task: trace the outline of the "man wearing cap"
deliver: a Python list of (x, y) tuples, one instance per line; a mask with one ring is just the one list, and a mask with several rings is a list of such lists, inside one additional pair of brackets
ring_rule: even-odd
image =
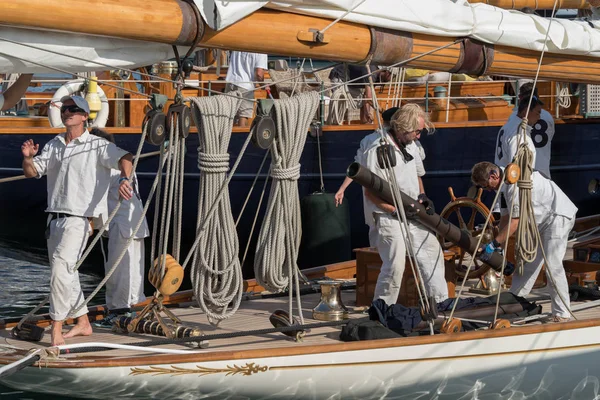
[[(524, 98), (519, 104), (517, 112), (511, 115), (506, 123), (500, 130), (497, 137), (497, 144), (494, 164), (504, 168), (513, 161), (521, 141), (520, 127), (524, 118), (527, 116), (527, 124), (525, 127), (526, 132), (523, 136), (526, 143), (533, 154), (533, 165), (536, 166), (536, 149), (531, 138), (532, 127), (540, 120), (543, 104), (535, 94)], [(528, 111), (530, 96), (531, 98), (531, 106)]]
[[(536, 158), (534, 168), (551, 180), (550, 170), (551, 144), (555, 131), (555, 122), (551, 113), (542, 108), (540, 117), (538, 121), (532, 125), (530, 135), (536, 150)], [(519, 91), (519, 104), (528, 101), (532, 94), (539, 99), (537, 89), (534, 89), (533, 82), (528, 82), (521, 85)], [(518, 113), (518, 108), (515, 108), (514, 114)]]
[[(37, 155), (39, 146), (30, 139), (24, 142), (21, 148), (23, 156), (22, 166), (25, 176), (40, 178), (47, 174), (48, 206), (46, 210), (49, 214), (46, 234), (51, 271), (50, 286), (50, 315), (52, 320), (51, 345), (55, 346), (65, 344), (64, 338), (92, 335), (92, 329), (87, 316), (87, 307), (83, 306), (84, 296), (80, 285), (78, 273), (75, 267), (81, 256), (91, 232), (90, 219), (95, 218), (106, 212), (106, 196), (110, 181), (111, 169), (120, 169), (119, 193), (126, 201), (132, 197), (132, 189), (129, 179), (132, 172), (132, 155), (104, 139), (90, 134), (85, 126), (89, 113), (89, 106), (86, 100), (79, 96), (66, 96), (61, 99), (61, 118), (67, 132), (59, 134), (45, 145), (40, 155)], [(67, 334), (62, 334), (63, 321), (69, 316), (77, 317), (77, 323)]]

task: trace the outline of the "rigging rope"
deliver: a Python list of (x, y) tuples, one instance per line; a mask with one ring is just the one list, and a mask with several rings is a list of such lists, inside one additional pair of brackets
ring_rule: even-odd
[[(517, 184), (519, 191), (519, 207), (520, 215), (518, 227), (516, 232), (515, 255), (519, 275), (523, 273), (525, 263), (529, 263), (535, 260), (539, 243), (536, 233), (538, 228), (534, 216), (531, 191), (533, 186), (531, 176), (533, 173), (533, 154), (525, 142), (519, 146), (514, 162), (519, 166), (521, 173)], [(523, 125), (520, 129), (526, 129)], [(512, 209), (508, 211), (512, 215)]]
[[(229, 155), (227, 151), (231, 136), (234, 118), (240, 103), (240, 97), (213, 96), (209, 97), (191, 98), (194, 121), (199, 128), (198, 166), (200, 173), (197, 228), (198, 244), (194, 252), (191, 277), (197, 302), (212, 324), (232, 316), (238, 308), (242, 298), (243, 282), (241, 266), (238, 255), (239, 246), (235, 223), (232, 215), (229, 195), (227, 187), (222, 185), (226, 182), (226, 175), (229, 169)], [(219, 203), (214, 213), (209, 212), (215, 203)]]
[(283, 100), (275, 100), (274, 105), (276, 111), (277, 135), (271, 147), (272, 159), (270, 175), (273, 179), (266, 212), (257, 242), (254, 266), (255, 277), (260, 284), (272, 292), (279, 292), (288, 288), (290, 296), (290, 317), (291, 313), (293, 287), (296, 288), (299, 310), (300, 303), (297, 259), (301, 236), (301, 216), (297, 181), (300, 176), (300, 157), (305, 144), (310, 124), (317, 111), (319, 103), (319, 94), (315, 92), (308, 92)]

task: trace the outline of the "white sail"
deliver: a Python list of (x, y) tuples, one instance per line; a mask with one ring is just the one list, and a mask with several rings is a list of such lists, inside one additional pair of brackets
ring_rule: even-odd
[[(209, 26), (218, 30), (236, 22), (263, 6), (284, 11), (334, 19), (341, 17), (348, 11), (352, 10), (342, 20), (402, 31), (448, 37), (470, 37), (487, 43), (531, 50), (543, 51), (550, 19), (513, 10), (506, 10), (480, 3), (470, 4), (462, 0), (319, 0), (249, 1), (195, 0)], [(585, 21), (574, 21), (555, 18), (550, 26), (547, 45), (548, 52), (600, 57), (600, 31)], [(600, 27), (594, 20), (591, 24)], [(324, 27), (302, 27), (322, 29)]]
[[(60, 70), (72, 72), (95, 71), (110, 69), (97, 63), (98, 62), (118, 68), (133, 68), (141, 66), (145, 66), (174, 57), (171, 45), (122, 39), (77, 34), (15, 28), (0, 26), (0, 73), (18, 72), (22, 73), (53, 72)], [(69, 56), (75, 56), (86, 61), (75, 59)], [(4, 39), (24, 44), (24, 45), (9, 42)], [(34, 46), (43, 49), (39, 50), (27, 46)]]
[[(219, 30), (237, 22), (262, 7), (266, 7), (283, 11), (343, 20), (401, 31), (448, 37), (470, 37), (487, 43), (531, 50), (543, 51), (545, 42), (548, 52), (587, 56), (600, 57), (600, 30), (594, 27), (595, 22), (554, 19), (550, 27), (547, 43), (546, 36), (550, 19), (510, 10), (505, 10), (481, 3), (471, 4), (458, 0), (332, 0), (244, 1), (194, 0), (206, 22), (211, 28)], [(99, 62), (117, 68), (133, 68), (151, 64), (174, 57), (170, 45), (123, 39), (51, 31), (6, 27), (0, 27), (0, 73), (21, 72), (49, 72), (54, 68), (72, 72), (107, 70)], [(10, 41), (36, 46), (45, 50), (36, 50)], [(298, 28), (324, 29), (324, 25)], [(75, 60), (68, 55), (80, 57), (86, 61)], [(185, 53), (187, 49), (182, 48), (181, 53)]]

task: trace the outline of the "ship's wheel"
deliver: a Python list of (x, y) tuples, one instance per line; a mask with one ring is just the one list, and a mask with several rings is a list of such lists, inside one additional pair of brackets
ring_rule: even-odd
[[(491, 211), (481, 202), (482, 189), (473, 190), (474, 194), (471, 196), (461, 197), (457, 198), (454, 194), (453, 190), (450, 186), (448, 190), (452, 201), (446, 205), (440, 214), (444, 218), (463, 229), (467, 230), (475, 239), (483, 233), (484, 237), (481, 243), (490, 243), (496, 234), (495, 220), (492, 214), (490, 221), (484, 232), (482, 230), (485, 220)], [(456, 265), (455, 270), (458, 276), (464, 277), (472, 258), (470, 254), (453, 243), (445, 241), (438, 236), (443, 249), (454, 252), (456, 255), (455, 261)], [(468, 279), (476, 278), (480, 277), (490, 269), (488, 265), (476, 258), (468, 275)]]

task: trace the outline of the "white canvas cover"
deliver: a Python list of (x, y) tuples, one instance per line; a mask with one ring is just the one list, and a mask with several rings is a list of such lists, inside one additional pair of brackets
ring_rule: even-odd
[[(492, 44), (542, 51), (550, 19), (516, 11), (506, 10), (483, 4), (470, 4), (460, 0), (294, 0), (270, 2), (253, 0), (238, 1), (232, 0), (195, 0), (208, 25), (215, 29), (223, 29), (262, 7), (334, 19), (342, 16), (349, 10), (353, 10), (342, 18), (352, 22), (410, 32), (450, 37), (470, 37)], [(0, 26), (0, 73), (21, 72), (50, 72), (54, 68), (74, 72), (105, 70), (108, 68), (93, 63), (97, 61), (119, 68), (132, 68), (148, 65), (174, 57), (170, 45), (140, 41)], [(547, 46), (549, 52), (587, 56), (600, 57), (600, 31), (593, 26), (595, 22), (554, 19), (551, 25)], [(6, 42), (4, 38), (56, 51), (59, 55)], [(80, 61), (64, 56), (71, 54), (90, 61)]]
[[(487, 43), (521, 48), (531, 50), (542, 51), (550, 19), (511, 10), (505, 10), (481, 3), (470, 4), (463, 0), (314, 0), (261, 1), (195, 0), (208, 24), (214, 29), (221, 29), (248, 15), (263, 6), (284, 11), (335, 19), (342, 16), (347, 10), (353, 10), (342, 20), (403, 31), (449, 37), (470, 37)], [(547, 48), (549, 52), (600, 57), (600, 31), (585, 21), (573, 21), (561, 19), (554, 19), (550, 27)]]
[[(71, 72), (102, 71), (110, 69), (95, 63), (96, 61), (119, 68), (133, 68), (148, 65), (174, 57), (172, 49), (170, 45), (131, 40), (67, 33), (33, 30), (0, 26), (0, 73), (20, 72), (18, 73), (57, 72), (54, 68)], [(38, 50), (5, 41), (4, 39), (35, 46), (45, 50)], [(73, 55), (88, 61), (80, 61), (67, 56)], [(48, 49), (59, 54), (49, 53)]]

